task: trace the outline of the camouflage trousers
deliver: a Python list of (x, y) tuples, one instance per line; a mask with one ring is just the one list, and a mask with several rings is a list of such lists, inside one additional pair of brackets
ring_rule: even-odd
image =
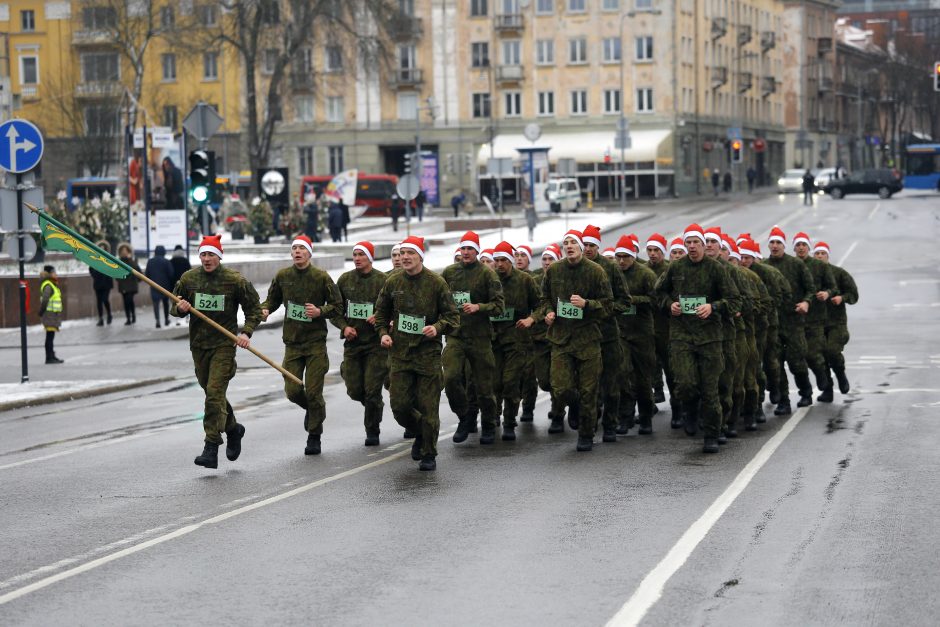
[(507, 428), (515, 428), (517, 424), (516, 418), (521, 400), (523, 379), (525, 369), (529, 365), (528, 350), (529, 345), (521, 342), (514, 342), (505, 344), (494, 343), (493, 348), (495, 364), (495, 393), (497, 412), (502, 407), (502, 425)]
[(826, 347), (825, 354), (828, 367), (837, 372), (843, 372), (845, 369), (845, 362), (843, 354), (844, 347), (849, 343), (850, 335), (847, 325), (837, 325), (826, 328)]
[(364, 425), (367, 435), (379, 435), (384, 405), (382, 387), (388, 376), (388, 352), (377, 344), (367, 349), (345, 350), (340, 373), (344, 380), (349, 398), (364, 405)]
[[(804, 387), (808, 381), (808, 371), (806, 363), (806, 341), (804, 331), (804, 325), (790, 320), (781, 321), (778, 332), (780, 351), (778, 362), (779, 368), (779, 391), (781, 400), (787, 400), (789, 396), (789, 388), (788, 379), (783, 368), (785, 362), (799, 387), (803, 381)], [(811, 388), (799, 390), (801, 395), (808, 395), (813, 392)]]
[(770, 392), (773, 397), (779, 392), (780, 368), (780, 344), (778, 327), (774, 325), (758, 329), (756, 335), (756, 342), (758, 357), (761, 366), (758, 373), (758, 399), (763, 399), (765, 390)]
[[(721, 427), (723, 428), (727, 426), (730, 420), (734, 404), (733, 391), (734, 393), (734, 377), (737, 367), (737, 354), (735, 348), (735, 340), (733, 339), (724, 339), (721, 343), (721, 348), (724, 360), (723, 362), (724, 366), (719, 374), (718, 383), (718, 388), (719, 400), (721, 408)], [(744, 331), (736, 330), (735, 337)]]
[(389, 377), (390, 383), (390, 404), (394, 418), (403, 428), (421, 436), (421, 455), (436, 455), (440, 427), (439, 408), (443, 383), (441, 356), (435, 350), (407, 360), (395, 358), (390, 359)]
[(719, 374), (725, 370), (723, 342), (714, 342), (698, 345), (679, 340), (671, 339), (670, 361), (676, 378), (677, 392), (684, 411), (688, 412), (692, 416), (698, 416), (706, 438), (717, 438), (721, 427), (722, 410), (719, 398), (718, 384)]
[(288, 400), (306, 410), (304, 429), (311, 434), (322, 434), (326, 411), (323, 393), (325, 376), (329, 368), (329, 360), (325, 340), (315, 344), (303, 346), (286, 345), (282, 366), (289, 372), (305, 383), (301, 386), (285, 378), (285, 392)]
[[(550, 406), (549, 415), (550, 420), (555, 417), (554, 393), (551, 382), (551, 360), (552, 344), (546, 340), (537, 340), (532, 343), (530, 351), (530, 360), (537, 388), (535, 391), (529, 390), (524, 393), (524, 411), (530, 407), (534, 408), (538, 388), (549, 393), (553, 401)], [(563, 413), (557, 417), (563, 417)], [(531, 405), (528, 404), (531, 398)]]
[(551, 361), (551, 382), (554, 395), (552, 401), (552, 413), (557, 416), (563, 415), (566, 405), (572, 412), (580, 415), (579, 426), (579, 435), (583, 437), (593, 437), (596, 426), (596, 411), (598, 387), (601, 378), (602, 362), (601, 348), (597, 345), (579, 346), (575, 349), (567, 347), (561, 348), (553, 346)]
[(653, 376), (657, 371), (655, 336), (642, 336), (631, 338), (622, 338), (623, 352), (625, 356), (625, 374), (620, 383), (621, 395), (620, 418), (626, 418), (631, 424), (638, 408), (641, 417), (651, 417), (653, 409), (653, 393), (654, 381)]
[(753, 333), (749, 328), (736, 330), (734, 349), (735, 358), (732, 388), (732, 409), (727, 423), (728, 428), (735, 428), (739, 415), (746, 414), (745, 407), (745, 402), (748, 372), (751, 355), (750, 345), (753, 340)]
[(805, 328), (806, 346), (806, 361), (809, 368), (815, 375), (817, 386), (821, 391), (831, 386), (827, 361), (825, 354), (826, 348), (826, 336), (824, 327), (817, 325), (808, 326)]
[(678, 403), (675, 392), (675, 383), (669, 360), (669, 337), (668, 326), (664, 331), (656, 330), (655, 335), (656, 367), (653, 378), (653, 386), (656, 391), (662, 390), (662, 379), (661, 372), (665, 377), (666, 385), (670, 395), (670, 405), (674, 410), (678, 407)]
[(442, 356), (444, 372), (444, 388), (452, 411), (460, 418), (467, 416), (469, 409), (467, 387), (467, 366), (469, 366), (469, 375), (475, 389), (482, 422), (484, 428), (495, 428), (497, 423), (497, 413), (493, 387), (493, 378), (495, 366), (492, 343), (488, 338), (465, 339), (448, 337)]
[(528, 343), (526, 353), (526, 364), (522, 373), (521, 392), (522, 414), (533, 414), (539, 388), (535, 370), (534, 347), (532, 343)]
[(236, 426), (237, 422), (232, 409), (226, 398), (228, 384), (236, 372), (235, 345), (209, 349), (191, 348), (197, 381), (205, 393), (205, 400), (203, 424), (206, 442), (223, 444), (221, 434)]
[(612, 341), (606, 341), (601, 344), (601, 355), (602, 367), (599, 392), (599, 396), (597, 400), (598, 408), (598, 417), (605, 428), (616, 428), (620, 413), (621, 395), (621, 385), (624, 378), (624, 352), (619, 336)]

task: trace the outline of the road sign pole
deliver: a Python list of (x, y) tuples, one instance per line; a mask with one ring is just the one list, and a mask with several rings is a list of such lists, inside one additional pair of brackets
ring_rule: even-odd
[(23, 208), (22, 174), (17, 172), (16, 178), (17, 212), (17, 229), (19, 277), (19, 299), (20, 321), (21, 355), (21, 383), (29, 382), (27, 347), (26, 292), (27, 284), (25, 280), (25, 256)]

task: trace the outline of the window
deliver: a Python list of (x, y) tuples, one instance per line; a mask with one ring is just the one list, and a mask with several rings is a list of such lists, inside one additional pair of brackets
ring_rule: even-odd
[(653, 59), (653, 36), (645, 36), (643, 37), (636, 37), (635, 41), (636, 55), (636, 61), (648, 61)]
[[(416, 68), (416, 50), (414, 45), (403, 45), (398, 47), (399, 67), (402, 70), (412, 70)], [(402, 72), (402, 75), (408, 75), (413, 74), (410, 72)]]
[(504, 114), (505, 117), (517, 117), (521, 116), (521, 92), (506, 92), (504, 95), (504, 105), (505, 103)]
[(587, 62), (586, 49), (586, 38), (569, 39), (569, 64), (582, 64)]
[(407, 92), (398, 95), (398, 120), (415, 120), (418, 114), (418, 94), (415, 92)]
[(546, 92), (538, 92), (538, 115), (543, 116), (553, 116), (555, 112), (554, 101), (554, 92), (548, 91)]
[(611, 11), (618, 10), (620, 5), (620, 0), (602, 0), (601, 9), (605, 11)]
[(24, 32), (31, 32), (35, 31), (35, 14), (34, 10), (22, 10), (21, 13), (21, 30)]
[(606, 38), (602, 40), (603, 60), (606, 63), (613, 63), (621, 61), (621, 41), (619, 37), (617, 38)]
[(168, 105), (163, 107), (163, 113), (162, 117), (163, 125), (174, 130), (178, 127), (178, 111), (176, 105)]
[(87, 53), (82, 55), (82, 77), (84, 82), (116, 81), (120, 79), (119, 64), (119, 59), (117, 53)]
[(491, 113), (490, 93), (474, 93), (472, 96), (472, 103), (473, 107), (472, 116), (474, 118), (485, 118), (490, 117)]
[(114, 107), (105, 105), (93, 105), (85, 108), (84, 113), (85, 128), (87, 136), (106, 136), (110, 137), (118, 135), (119, 117), (118, 112)]
[(310, 122), (314, 121), (314, 98), (310, 95), (305, 95), (301, 96), (297, 96), (294, 101), (295, 113), (295, 121), (300, 122)]
[(313, 73), (313, 53), (312, 49), (308, 47), (299, 49), (292, 62), (292, 68), (296, 75), (296, 76), (308, 79)]
[(653, 4), (653, 0), (635, 0), (635, 5), (634, 5), (636, 9), (651, 9)]
[(37, 85), (39, 82), (38, 57), (32, 56), (22, 56), (20, 59), (20, 85)]
[(537, 14), (549, 14), (554, 13), (554, 0), (537, 0), (536, 9)]
[(488, 0), (471, 0), (470, 13), (471, 17), (480, 17), (488, 15)]
[(165, 82), (171, 82), (175, 81), (177, 77), (176, 64), (176, 59), (175, 54), (170, 53), (161, 55), (162, 79)]
[(653, 112), (652, 88), (639, 88), (636, 90), (637, 106), (637, 112)]
[(196, 8), (196, 14), (200, 24), (205, 27), (213, 27), (217, 25), (217, 9), (216, 5), (210, 4), (204, 4), (206, 5), (201, 5)]
[(489, 67), (488, 42), (474, 42), (471, 44), (472, 62), (472, 67), (480, 68), (483, 67)]
[[(305, 146), (301, 147), (298, 147), (298, 155), (299, 169), (301, 176), (308, 175), (312, 175), (314, 172), (313, 147), (309, 146)], [(300, 200), (305, 201), (305, 198)]]
[(172, 6), (166, 6), (160, 8), (160, 20), (161, 26), (165, 29), (172, 29), (175, 25), (175, 14)]
[(115, 28), (117, 24), (117, 15), (115, 7), (101, 6), (95, 7), (86, 7), (82, 9), (82, 16), (83, 26), (86, 31), (106, 30), (110, 28)]
[(554, 48), (554, 41), (550, 39), (536, 40), (536, 63), (539, 65), (553, 65), (555, 61)]
[(261, 20), (263, 24), (270, 25), (275, 25), (280, 23), (280, 9), (278, 0), (264, 0), (260, 6), (261, 12)]
[(586, 90), (575, 90), (571, 92), (571, 115), (585, 115), (587, 112), (587, 94)]
[(328, 146), (329, 157), (330, 173), (333, 174), (340, 172), (344, 170), (344, 150), (343, 146)]
[(507, 40), (502, 42), (502, 63), (505, 65), (521, 65), (521, 42), (517, 40)]
[(408, 16), (414, 16), (414, 0), (399, 0), (399, 11), (401, 15)]
[(218, 52), (207, 52), (203, 54), (203, 80), (218, 80)]
[(273, 74), (279, 54), (278, 50), (274, 49), (267, 49), (263, 51), (261, 73), (267, 75)]
[(326, 116), (328, 122), (339, 123), (344, 122), (345, 115), (344, 98), (341, 96), (332, 96), (327, 98), (326, 102), (327, 106)]
[(609, 90), (604, 90), (604, 112), (608, 114), (617, 113), (621, 113), (621, 92), (619, 89), (613, 90), (607, 89)]
[(586, 0), (568, 0), (568, 12), (586, 12)]
[(339, 72), (343, 70), (342, 54), (342, 49), (338, 46), (327, 46), (325, 50), (325, 68), (327, 72)]

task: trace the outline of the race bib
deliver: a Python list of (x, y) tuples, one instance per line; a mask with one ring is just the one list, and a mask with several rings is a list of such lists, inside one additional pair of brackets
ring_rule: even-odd
[(458, 306), (471, 303), (470, 294), (469, 292), (453, 292), (454, 303)]
[(421, 334), (423, 329), (426, 325), (424, 316), (413, 316), (402, 313), (399, 313), (398, 322), (398, 329), (400, 332), (412, 334)]
[(579, 320), (583, 319), (584, 310), (570, 303), (563, 302), (558, 298), (557, 303), (556, 313), (558, 317), (570, 319), (575, 319)]
[(372, 316), (374, 312), (374, 307), (373, 303), (356, 303), (348, 300), (347, 305), (347, 319), (365, 320)]
[(195, 309), (202, 311), (224, 311), (225, 307), (224, 303), (225, 299), (224, 295), (218, 294), (213, 294), (195, 293)]
[(696, 314), (699, 306), (706, 304), (706, 298), (703, 296), (680, 296), (679, 300), (681, 312), (683, 314)]
[(498, 316), (492, 316), (489, 318), (491, 322), (512, 322), (515, 317), (515, 312), (514, 308), (505, 308), (503, 313)]
[(635, 305), (631, 305), (623, 311), (622, 315), (635, 315), (636, 313), (636, 307)]
[(306, 305), (288, 302), (286, 307), (287, 313), (287, 318), (293, 320), (301, 322), (310, 322), (313, 320), (306, 315), (305, 306)]

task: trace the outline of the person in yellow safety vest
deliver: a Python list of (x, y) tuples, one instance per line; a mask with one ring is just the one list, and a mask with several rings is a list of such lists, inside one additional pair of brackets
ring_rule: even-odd
[(59, 364), (65, 362), (54, 354), (54, 337), (61, 325), (63, 307), (61, 290), (58, 285), (58, 278), (53, 266), (47, 264), (40, 274), (41, 284), (40, 288), (41, 298), (39, 310), (40, 320), (46, 331), (45, 345), (46, 359), (45, 364)]

